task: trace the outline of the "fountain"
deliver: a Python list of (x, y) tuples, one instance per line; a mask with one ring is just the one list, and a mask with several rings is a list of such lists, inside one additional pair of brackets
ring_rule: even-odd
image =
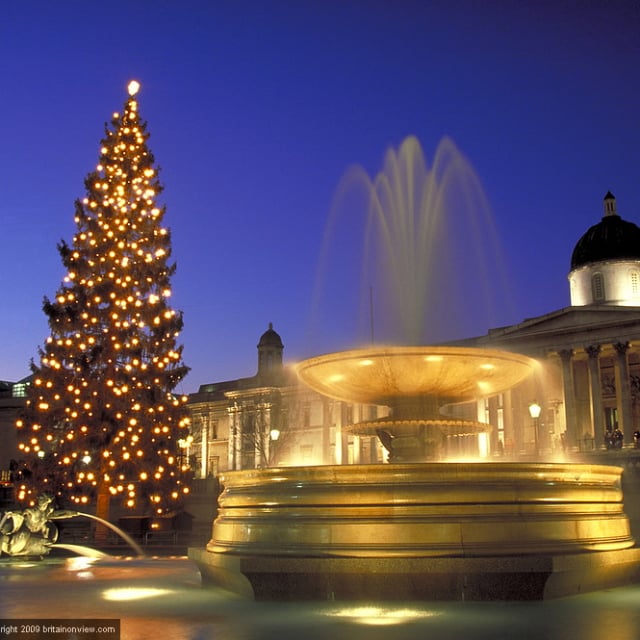
[(502, 351), (456, 347), (421, 347), (381, 346), (323, 355), (297, 364), (297, 374), (305, 384), (323, 395), (345, 402), (387, 406), (391, 412), (388, 417), (351, 425), (350, 432), (360, 435), (378, 435), (389, 453), (389, 462), (424, 462), (428, 460), (440, 460), (447, 437), (482, 433), (488, 430), (488, 424), (467, 419), (453, 419), (443, 416), (441, 411), (445, 405), (474, 400), (480, 396), (501, 393), (526, 377), (536, 366), (535, 361), (522, 355)]
[(36, 505), (20, 511), (8, 511), (4, 513), (0, 522), (0, 555), (4, 554), (13, 557), (45, 557), (55, 548), (64, 549), (83, 556), (96, 558), (107, 557), (105, 553), (93, 548), (82, 545), (63, 543), (58, 541), (59, 532), (55, 522), (72, 518), (81, 517), (95, 520), (113, 531), (118, 535), (141, 557), (145, 555), (143, 550), (128, 534), (112, 523), (100, 517), (90, 514), (73, 510), (54, 510), (52, 496), (43, 494), (38, 497)]
[[(531, 374), (537, 364), (530, 358), (510, 352), (446, 346), (377, 345), (312, 357), (296, 365), (300, 380), (319, 393), (344, 402), (389, 406), (389, 416), (350, 426), (354, 434), (377, 434), (389, 453), (389, 464), (274, 468), (221, 473), (223, 489), (211, 539), (205, 549), (191, 549), (189, 555), (199, 566), (204, 579), (251, 598), (270, 600), (478, 600), (545, 599), (628, 583), (640, 578), (640, 549), (636, 549), (622, 501), (620, 468), (582, 464), (490, 462), (462, 463), (442, 460), (443, 444), (448, 437), (485, 431), (488, 426), (476, 421), (452, 419), (442, 414), (444, 405), (505, 392)], [(453, 183), (447, 171), (441, 181), (430, 171), (417, 186), (415, 179), (397, 180), (400, 168), (414, 166), (405, 159), (372, 184), (372, 216), (383, 226), (387, 260), (393, 264), (397, 287), (419, 280), (415, 262), (398, 258), (419, 255), (421, 247), (393, 246), (394, 226), (401, 226), (403, 241), (421, 242), (434, 217), (442, 217), (443, 187)], [(406, 339), (417, 340), (423, 325), (414, 316), (428, 302), (410, 290), (407, 299), (420, 302), (399, 310)], [(404, 184), (425, 189), (414, 198), (402, 190)], [(400, 154), (415, 153), (415, 142), (401, 146)], [(453, 165), (468, 173), (468, 165), (454, 160)], [(447, 154), (457, 159), (447, 141)]]

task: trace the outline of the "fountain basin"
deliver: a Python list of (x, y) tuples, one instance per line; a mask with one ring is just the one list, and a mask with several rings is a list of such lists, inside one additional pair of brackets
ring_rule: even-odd
[(500, 350), (449, 346), (374, 346), (327, 354), (307, 359), (296, 365), (297, 376), (308, 386), (323, 395), (342, 401), (391, 406), (401, 411), (408, 407), (410, 413), (414, 400), (419, 411), (424, 409), (425, 398), (437, 398), (436, 407), (447, 403), (468, 401), (483, 396), (497, 394), (519, 383), (536, 368), (536, 361), (524, 355)]
[(480, 397), (499, 393), (519, 383), (536, 368), (536, 361), (520, 354), (492, 349), (445, 346), (373, 346), (366, 348), (327, 354), (304, 360), (296, 365), (296, 372), (301, 381), (320, 394), (345, 402), (388, 406), (391, 414), (383, 418), (344, 426), (345, 430), (358, 435), (377, 435), (388, 452), (388, 460), (395, 463), (436, 461), (443, 458), (446, 437), (481, 433), (490, 430), (489, 425), (476, 421), (448, 418), (440, 412), (446, 404), (471, 401)]
[(636, 580), (640, 560), (623, 507), (619, 468), (596, 465), (527, 463), (432, 463), (281, 468), (222, 473), (223, 491), (210, 542), (204, 550), (190, 550), (190, 556), (199, 564), (204, 578), (259, 599), (364, 599), (368, 598), (461, 599), (542, 599)]

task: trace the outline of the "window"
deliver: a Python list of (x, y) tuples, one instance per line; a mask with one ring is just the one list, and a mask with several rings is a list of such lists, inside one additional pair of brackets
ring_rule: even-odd
[(504, 406), (504, 394), (499, 394), (497, 397), (497, 403), (498, 403), (496, 416), (497, 424), (498, 440), (504, 444), (505, 438)]
[(594, 302), (600, 301), (604, 301), (605, 297), (604, 277), (602, 273), (595, 273), (592, 277), (592, 296)]
[(211, 477), (211, 476), (215, 477), (218, 476), (220, 463), (219, 462), (219, 456), (209, 456), (208, 462), (207, 475)]
[(635, 270), (630, 271), (631, 291), (631, 295), (636, 298), (640, 292), (640, 288), (639, 273)]
[(605, 431), (612, 431), (618, 427), (618, 415), (617, 408), (613, 407), (605, 407)]
[(309, 402), (304, 402), (302, 409), (302, 424), (305, 428), (310, 426), (311, 422), (311, 408)]
[(344, 424), (348, 425), (352, 425), (354, 422), (354, 418), (353, 405), (350, 404), (345, 406), (345, 415)]
[(26, 384), (22, 383), (15, 383), (12, 388), (12, 396), (15, 398), (21, 398), (26, 397)]

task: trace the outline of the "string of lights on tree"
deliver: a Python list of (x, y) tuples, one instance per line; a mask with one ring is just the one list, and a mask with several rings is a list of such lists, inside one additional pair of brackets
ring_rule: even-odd
[(39, 364), (31, 363), (33, 376), (25, 409), (18, 422), (19, 446), (29, 469), (18, 498), (32, 502), (43, 491), (56, 495), (60, 501), (79, 506), (90, 504), (102, 494), (136, 511), (163, 513), (177, 508), (188, 489), (178, 443), (189, 431), (185, 397), (174, 395), (174, 389), (187, 373), (177, 341), (183, 324), (182, 315), (169, 305), (175, 264), (170, 263), (172, 237), (163, 223), (165, 208), (156, 202), (162, 188), (148, 143), (147, 124), (139, 117), (137, 96), (140, 85), (133, 80), (122, 114), (115, 113), (101, 143), (99, 165), (85, 179), (86, 197), (75, 204), (76, 233), (70, 246), (63, 240), (57, 246), (67, 273), (53, 300), (45, 298), (43, 306), (51, 332), (39, 354)]

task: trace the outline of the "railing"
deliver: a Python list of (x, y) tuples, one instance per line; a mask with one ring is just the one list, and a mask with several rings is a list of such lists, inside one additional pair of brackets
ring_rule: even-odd
[(192, 532), (187, 531), (173, 530), (161, 531), (153, 530), (145, 532), (143, 539), (143, 545), (152, 545), (156, 544), (160, 545), (164, 544), (169, 545), (177, 545), (181, 543), (187, 543)]
[(197, 494), (216, 493), (219, 489), (219, 483), (217, 477), (212, 477), (208, 478), (195, 478), (190, 481), (190, 494)]

